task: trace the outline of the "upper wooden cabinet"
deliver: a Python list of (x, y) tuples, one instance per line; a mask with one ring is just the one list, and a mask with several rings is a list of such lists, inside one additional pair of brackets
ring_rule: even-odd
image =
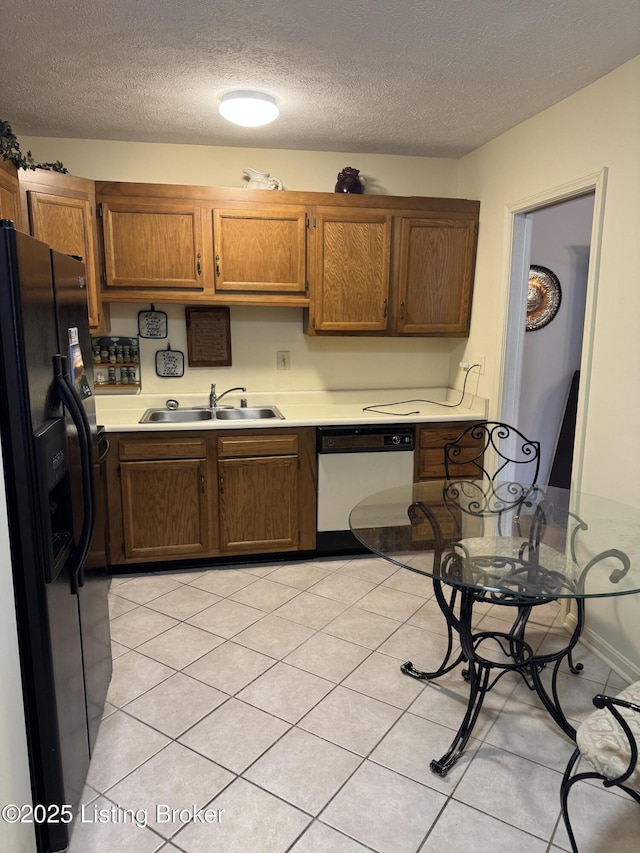
[(311, 303), (305, 323), (305, 331), (311, 335), (348, 333), (353, 334), (461, 336), (469, 334), (477, 230), (477, 212), (453, 212), (440, 216), (435, 212), (421, 215), (419, 211), (409, 214), (396, 209), (372, 211), (360, 209), (348, 212), (330, 212), (318, 208), (314, 216), (311, 240), (315, 264), (311, 279)]
[(301, 206), (264, 205), (241, 208), (218, 208), (213, 210), (213, 226), (215, 261), (215, 293), (221, 295), (246, 294), (251, 299), (260, 295), (266, 302), (291, 297), (307, 297), (306, 262), (306, 209)]
[(187, 186), (96, 182), (96, 193), (102, 209), (105, 278), (102, 298), (111, 301), (155, 301), (233, 305), (296, 306), (304, 307), (304, 331), (311, 335), (468, 335), (475, 259), (479, 202), (460, 199), (350, 195), (332, 193), (278, 192)]
[(167, 290), (174, 291), (213, 294), (210, 262), (205, 265), (204, 212), (200, 206), (187, 201), (157, 199), (152, 201), (132, 199), (100, 201), (99, 213), (102, 223), (105, 274), (103, 281), (106, 291), (128, 293), (137, 291), (143, 300)]
[(108, 325), (108, 319), (103, 310), (100, 297), (98, 268), (96, 247), (97, 235), (94, 213), (95, 209), (95, 193), (93, 181), (53, 172), (36, 170), (19, 175), (19, 180), (25, 221), (29, 222), (30, 233), (36, 238), (47, 243), (56, 251), (81, 257), (85, 265), (89, 322), (91, 330), (96, 333), (104, 332)]
[(8, 161), (0, 160), (0, 219), (9, 219), (13, 221), (17, 229), (22, 231), (22, 221), (19, 196), (19, 185), (17, 171), (16, 167)]
[(387, 329), (389, 308), (389, 282), (392, 217), (383, 211), (319, 208), (314, 211), (314, 253), (312, 331), (378, 331)]
[(472, 219), (429, 219), (412, 217), (400, 219), (400, 252), (397, 285), (396, 316), (396, 330), (401, 334), (468, 335), (469, 329), (476, 243), (476, 221)]

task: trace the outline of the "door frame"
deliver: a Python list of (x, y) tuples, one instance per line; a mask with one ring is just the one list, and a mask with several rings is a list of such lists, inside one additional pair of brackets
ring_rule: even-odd
[(604, 167), (598, 172), (589, 174), (569, 182), (507, 205), (507, 244), (510, 248), (508, 302), (503, 325), (500, 378), (497, 409), (499, 420), (516, 425), (519, 410), (524, 347), (527, 292), (526, 284), (530, 265), (532, 229), (531, 213), (542, 208), (593, 192), (594, 203), (587, 285), (582, 351), (580, 369), (580, 389), (577, 410), (571, 487), (579, 490), (582, 480), (583, 460), (594, 344), (594, 336), (608, 168)]

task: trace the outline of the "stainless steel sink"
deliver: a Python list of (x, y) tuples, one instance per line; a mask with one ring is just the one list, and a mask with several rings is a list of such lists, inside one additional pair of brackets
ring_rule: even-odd
[(213, 419), (213, 414), (211, 410), (202, 409), (198, 410), (192, 409), (173, 410), (163, 409), (148, 409), (140, 420), (140, 423), (152, 423), (156, 422), (173, 423), (201, 421), (209, 421)]
[(227, 409), (216, 410), (215, 415), (216, 420), (242, 420), (265, 419), (284, 419), (284, 417), (275, 406), (264, 407)]
[(199, 408), (181, 409), (147, 409), (139, 423), (184, 423), (217, 420), (246, 420), (285, 419), (280, 411), (274, 406), (258, 407), (206, 409)]

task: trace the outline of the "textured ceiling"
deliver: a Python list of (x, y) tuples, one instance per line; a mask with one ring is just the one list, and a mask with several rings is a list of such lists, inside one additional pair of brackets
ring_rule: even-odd
[[(10, 122), (17, 135), (114, 139), (235, 146), (456, 157), (472, 150), (520, 122), (577, 91), (640, 53), (640, 0), (313, 0), (101, 0), (100, 4), (76, 0), (3, 0), (0, 22), (0, 118)], [(220, 117), (216, 109), (223, 93), (241, 87), (272, 93), (281, 108), (280, 119), (262, 129), (235, 128)]]

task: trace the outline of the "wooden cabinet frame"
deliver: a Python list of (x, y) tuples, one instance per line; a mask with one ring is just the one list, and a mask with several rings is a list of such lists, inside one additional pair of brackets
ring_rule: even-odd
[[(113, 565), (222, 557), (234, 554), (250, 555), (282, 551), (309, 551), (315, 548), (316, 524), (316, 473), (315, 428), (307, 427), (112, 434), (110, 438), (112, 449), (106, 460), (107, 474), (109, 563)], [(271, 504), (262, 524), (258, 514), (252, 529), (259, 532), (251, 538), (243, 538), (235, 513), (247, 511), (259, 514), (263, 497)], [(282, 489), (286, 490), (287, 516), (284, 523), (276, 505)], [(259, 495), (243, 490), (256, 484), (269, 494)], [(174, 513), (163, 526), (161, 513), (162, 509)], [(233, 491), (221, 494), (225, 479)], [(185, 492), (166, 493), (172, 485)], [(139, 534), (135, 527), (144, 523), (147, 528)], [(154, 490), (145, 503), (145, 494), (148, 489)], [(270, 539), (272, 522), (277, 526)]]
[[(479, 209), (479, 201), (421, 197), (400, 197), (288, 191), (265, 191), (189, 186), (96, 182), (97, 200), (114, 209), (119, 205), (143, 204), (164, 206), (167, 211), (181, 205), (202, 210), (202, 265), (205, 287), (182, 290), (166, 281), (156, 288), (150, 280), (143, 287), (104, 285), (104, 301), (156, 301), (229, 305), (302, 306), (304, 331), (310, 335), (468, 335)], [(415, 254), (421, 241), (411, 241), (412, 229), (421, 229), (437, 233), (431, 266)], [(351, 270), (341, 270), (340, 263), (351, 264)], [(415, 276), (423, 266), (428, 274)], [(429, 293), (421, 293), (423, 280)]]

